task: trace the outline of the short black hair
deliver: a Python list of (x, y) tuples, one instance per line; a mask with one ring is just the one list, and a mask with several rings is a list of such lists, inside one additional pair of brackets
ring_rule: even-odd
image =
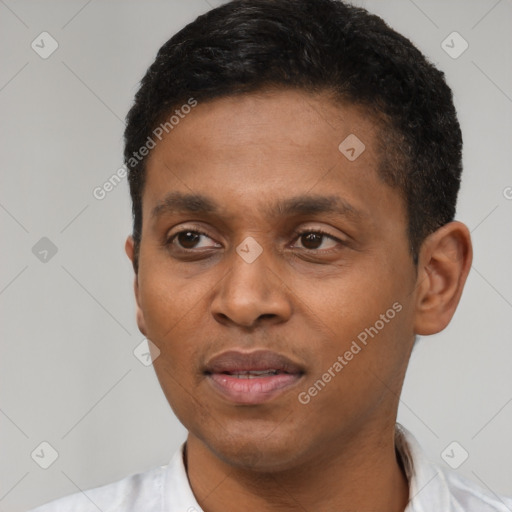
[(417, 265), (419, 249), (425, 237), (454, 218), (462, 168), (462, 138), (451, 91), (443, 75), (409, 40), (392, 29), (378, 16), (338, 0), (233, 0), (200, 16), (177, 33), (160, 48), (154, 62), (146, 72), (127, 117), (124, 157), (127, 168), (132, 204), (135, 251), (134, 268), (137, 273), (142, 226), (142, 200), (145, 178), (145, 161), (137, 152), (151, 139), (153, 131), (177, 108), (192, 101), (203, 102), (217, 98), (260, 91), (270, 87), (297, 89), (309, 92), (328, 92), (340, 102), (363, 107), (378, 125), (379, 175), (385, 183), (399, 190), (407, 207), (409, 245), (413, 261)]

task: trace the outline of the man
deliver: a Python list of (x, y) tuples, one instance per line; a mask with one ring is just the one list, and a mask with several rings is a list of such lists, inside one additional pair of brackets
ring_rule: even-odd
[(170, 405), (188, 431), (188, 438), (169, 465), (42, 506), (38, 511), (66, 510), (139, 511), (290, 511), (483, 512), (512, 510), (512, 502), (427, 461), (411, 433), (395, 423), (400, 393), (416, 336), (435, 334), (448, 326), (458, 304), (471, 265), (472, 251), (468, 227), (454, 219), (461, 172), (462, 141), (451, 92), (442, 75), (410, 42), (364, 10), (333, 0), (235, 0), (198, 18), (163, 45), (144, 78), (126, 122), (125, 147), (134, 217), (133, 235), (126, 240), (126, 251), (134, 267), (138, 328), (150, 341), (156, 373)]

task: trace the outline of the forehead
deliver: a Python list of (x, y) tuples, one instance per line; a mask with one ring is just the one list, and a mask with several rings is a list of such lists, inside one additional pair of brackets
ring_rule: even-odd
[(268, 154), (275, 158), (281, 153), (291, 150), (295, 153), (302, 152), (303, 156), (317, 156), (321, 152), (337, 155), (338, 145), (349, 135), (356, 135), (370, 151), (365, 154), (367, 162), (373, 149), (376, 132), (375, 122), (362, 107), (335, 102), (332, 96), (326, 92), (314, 94), (298, 90), (279, 89), (262, 91), (218, 98), (204, 102), (198, 102), (197, 106), (180, 120), (174, 115), (174, 122), (179, 121), (164, 137), (163, 144), (159, 143), (149, 159), (148, 166), (154, 154), (159, 154), (167, 143), (167, 151), (174, 145), (173, 158), (188, 156), (179, 151), (179, 146), (185, 144), (188, 149), (200, 150), (202, 156), (209, 154), (216, 156), (235, 150), (242, 156), (244, 151), (259, 152), (262, 157)]
[[(149, 219), (156, 212), (170, 206), (169, 193), (176, 192), (188, 196), (187, 211), (194, 211), (194, 195), (214, 198), (216, 212), (223, 211), (226, 215), (266, 203), (269, 214), (290, 213), (290, 201), (307, 200), (307, 195), (329, 197), (340, 195), (339, 207), (343, 202), (346, 211), (358, 211), (362, 217), (368, 217), (369, 205), (383, 205), (383, 199), (379, 195), (394, 193), (377, 177), (378, 159), (375, 151), (377, 131), (375, 123), (361, 108), (334, 102), (327, 94), (313, 94), (292, 90), (278, 90), (226, 97), (198, 104), (189, 114), (185, 115), (173, 129), (158, 142), (148, 157), (146, 183), (143, 202), (144, 218)], [(214, 211), (213, 205), (202, 200), (202, 210)]]

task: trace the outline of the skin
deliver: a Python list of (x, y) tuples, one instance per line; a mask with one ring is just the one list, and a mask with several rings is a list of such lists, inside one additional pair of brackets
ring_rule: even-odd
[[(472, 260), (470, 233), (464, 224), (452, 221), (428, 237), (421, 247), (417, 269), (408, 250), (406, 209), (399, 191), (386, 185), (378, 176), (377, 131), (369, 116), (355, 106), (335, 104), (327, 95), (285, 90), (274, 90), (200, 103), (177, 127), (158, 143), (149, 156), (143, 200), (143, 227), (135, 289), (138, 329), (161, 350), (153, 365), (173, 412), (188, 430), (186, 467), (193, 492), (205, 512), (250, 510), (365, 511), (404, 511), (409, 498), (408, 483), (395, 454), (394, 431), (399, 397), (415, 336), (434, 334), (445, 328), (457, 307)], [(271, 349), (304, 366), (305, 372), (299, 383), (271, 401), (256, 405), (235, 405), (216, 393), (201, 370), (208, 359), (227, 350)], [(374, 324), (397, 302), (403, 307), (307, 405), (298, 400), (299, 393), (308, 390), (350, 347), (358, 334)], [(298, 195), (339, 196), (362, 213), (360, 217), (323, 212), (272, 215), (270, 205)], [(151, 213), (169, 192), (203, 194), (219, 205), (218, 212), (169, 211), (155, 218)], [(349, 134), (355, 134), (367, 147), (355, 161), (349, 161), (337, 148)], [(264, 251), (253, 263), (247, 263), (235, 250), (248, 237), (254, 238)], [(165, 241), (180, 231), (199, 230), (208, 236), (175, 238), (167, 247)], [(322, 229), (329, 235), (311, 240), (306, 233)], [(128, 236), (125, 249), (133, 263), (133, 239)]]

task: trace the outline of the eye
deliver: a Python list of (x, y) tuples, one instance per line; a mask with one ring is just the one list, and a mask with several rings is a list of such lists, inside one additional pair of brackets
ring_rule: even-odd
[[(206, 233), (193, 229), (184, 229), (169, 236), (165, 243), (166, 246), (173, 246), (177, 249), (185, 252), (197, 249), (205, 249), (209, 248), (220, 247), (220, 245), (213, 241)], [(328, 233), (321, 230), (314, 230), (310, 229), (294, 233), (294, 240), (301, 241), (302, 247), (293, 246), (293, 247), (309, 251), (331, 252), (336, 249), (339, 244), (343, 244), (343, 242)], [(213, 243), (207, 244), (208, 239)]]
[[(303, 230), (295, 233), (297, 240), (300, 240), (303, 246), (303, 249), (316, 251), (317, 250), (322, 249), (321, 253), (322, 252), (329, 252), (334, 249), (335, 249), (338, 244), (342, 244), (344, 243), (333, 236), (321, 230)], [(326, 248), (324, 242), (327, 239), (331, 242)]]
[(168, 246), (175, 245), (179, 250), (183, 250), (185, 251), (199, 248), (218, 247), (219, 245), (214, 242), (212, 245), (207, 245), (199, 246), (197, 245), (203, 237), (212, 240), (207, 234), (196, 230), (189, 229), (185, 229), (174, 234), (167, 239), (166, 244)]

